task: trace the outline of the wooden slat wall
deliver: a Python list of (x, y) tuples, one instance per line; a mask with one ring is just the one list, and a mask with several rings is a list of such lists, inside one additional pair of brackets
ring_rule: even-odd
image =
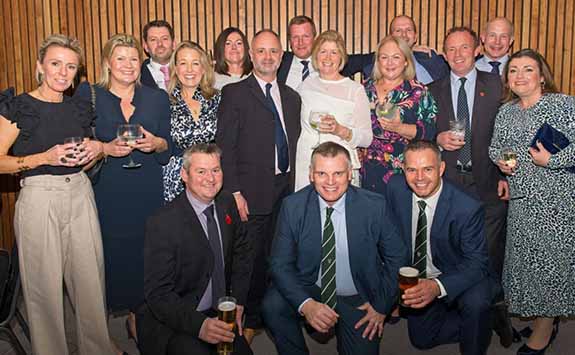
[[(386, 32), (392, 18), (400, 13), (414, 17), (419, 30), (419, 43), (441, 49), (445, 33), (453, 26), (467, 25), (479, 32), (487, 20), (495, 16), (505, 16), (515, 23), (515, 40), (513, 50), (528, 47), (536, 48), (546, 57), (554, 71), (556, 81), (563, 92), (575, 95), (575, 37), (573, 32), (575, 13), (574, 0), (147, 0), (1, 0), (0, 48), (0, 90), (13, 85), (19, 93), (31, 90), (35, 84), (33, 79), (37, 48), (41, 40), (51, 33), (64, 33), (77, 36), (85, 47), (88, 78), (93, 81), (98, 74), (100, 66), (100, 53), (104, 43), (112, 35), (119, 32), (133, 33), (141, 39), (141, 28), (151, 19), (166, 19), (174, 25), (177, 41), (189, 39), (199, 42), (206, 50), (211, 50), (218, 33), (227, 26), (236, 26), (243, 30), (250, 39), (257, 30), (270, 27), (278, 32), (285, 47), (287, 43), (286, 26), (293, 15), (305, 14), (314, 18), (319, 31), (334, 29), (343, 34), (349, 53), (365, 53), (371, 51)], [(11, 247), (13, 231), (12, 222), (17, 187), (16, 178), (9, 176), (0, 176), (0, 189), (2, 202), (0, 247)]]

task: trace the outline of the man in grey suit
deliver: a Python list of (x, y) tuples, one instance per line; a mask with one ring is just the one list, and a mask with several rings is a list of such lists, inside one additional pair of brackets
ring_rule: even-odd
[[(451, 69), (450, 76), (430, 84), (429, 88), (438, 105), (437, 126), (437, 142), (443, 150), (443, 158), (446, 164), (446, 178), (457, 184), (482, 202), (485, 212), (485, 226), (491, 270), (497, 280), (495, 319), (494, 329), (500, 335), (502, 346), (509, 347), (513, 339), (511, 326), (503, 302), (503, 295), (500, 285), (504, 256), (506, 230), (507, 200), (510, 196), (507, 181), (487, 155), (492, 135), (495, 118), (499, 107), (502, 87), (499, 75), (478, 71), (475, 67), (475, 58), (479, 53), (479, 39), (474, 31), (466, 27), (456, 27), (449, 30), (444, 43), (444, 52)], [(450, 127), (455, 121), (465, 127), (464, 134), (456, 134)]]

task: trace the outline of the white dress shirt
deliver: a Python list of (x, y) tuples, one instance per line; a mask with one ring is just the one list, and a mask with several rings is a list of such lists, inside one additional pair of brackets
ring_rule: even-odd
[(299, 88), (302, 82), (302, 72), (304, 67), (301, 61), (306, 60), (308, 61), (308, 65), (309, 75), (306, 80), (310, 78), (318, 75), (314, 68), (312, 64), (311, 57), (304, 59), (299, 58), (294, 55), (286, 80), (286, 85), (287, 85), (299, 93)]
[(475, 65), (477, 70), (483, 71), (486, 72), (491, 72), (493, 67), (492, 66), (492, 65), (488, 63), (492, 61), (497, 61), (501, 63), (499, 66), (499, 75), (503, 75), (504, 66), (505, 66), (509, 59), (509, 55), (506, 55), (497, 60), (494, 60), (490, 58), (486, 55), (482, 55), (484, 56), (482, 57), (476, 61)]
[[(163, 65), (160, 64), (155, 62), (150, 58), (149, 62), (147, 66), (154, 80), (158, 86), (160, 88), (166, 91), (167, 91), (167, 87), (168, 83), (165, 80), (164, 74), (162, 73), (160, 69)], [(167, 66), (169, 65), (164, 65)]]
[[(474, 104), (475, 92), (477, 77), (477, 71), (475, 68), (465, 75), (467, 79), (465, 83), (465, 90), (467, 98), (469, 113), (469, 123), (471, 123), (473, 119), (473, 112)], [(454, 115), (457, 119), (457, 107), (459, 90), (461, 85), (460, 78), (462, 78), (458, 76), (451, 71), (450, 74), (451, 91), (452, 99), (452, 103)]]
[(430, 236), (434, 217), (439, 197), (440, 197), (443, 188), (442, 183), (436, 193), (426, 198), (419, 198), (416, 194), (412, 194), (412, 236), (412, 248), (411, 255), (414, 254), (415, 243), (416, 239), (417, 223), (419, 212), (419, 207), (417, 202), (421, 200), (425, 201), (426, 205), (425, 211), (427, 222), (426, 239), (427, 237), (426, 248), (427, 257), (426, 262), (426, 271), (428, 279), (432, 279), (437, 282), (441, 292), (439, 298), (441, 298), (447, 295), (447, 293), (444, 287), (437, 277), (441, 275), (441, 271), (433, 264), (433, 259), (432, 257)]

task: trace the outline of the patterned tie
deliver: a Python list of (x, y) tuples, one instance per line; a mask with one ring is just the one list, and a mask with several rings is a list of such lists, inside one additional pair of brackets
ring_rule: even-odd
[(214, 216), (214, 205), (212, 204), (206, 208), (203, 212), (207, 219), (207, 226), (209, 243), (214, 256), (214, 268), (212, 276), (212, 307), (217, 310), (218, 298), (225, 296), (225, 278), (223, 256), (218, 229)]
[(499, 68), (501, 64), (500, 62), (496, 61), (490, 61), (488, 62), (492, 67), (491, 73), (499, 75), (500, 73)]
[(279, 114), (271, 95), (272, 84), (267, 82), (266, 87), (266, 101), (273, 114), (275, 123), (275, 145), (277, 150), (278, 160), (278, 167), (281, 172), (284, 173), (287, 171), (289, 164), (289, 154), (287, 141), (286, 137), (281, 121)]
[(167, 88), (170, 79), (169, 72), (169, 67), (167, 66), (160, 66), (160, 70), (162, 73), (164, 77), (164, 82)]
[(321, 268), (322, 272), (321, 277), (321, 301), (333, 309), (335, 308), (337, 302), (336, 295), (336, 263), (335, 236), (333, 224), (331, 220), (331, 216), (334, 210), (333, 208), (329, 207), (326, 210), (326, 217), (323, 230), (322, 245), (322, 255)]
[(420, 278), (426, 278), (427, 274), (426, 272), (427, 268), (427, 220), (425, 210), (426, 206), (426, 202), (422, 200), (417, 201), (419, 208), (419, 212), (418, 216), (416, 233), (414, 254), (413, 257), (414, 264), (413, 265), (414, 268), (418, 269)]
[(302, 60), (301, 63), (303, 65), (302, 74), (302, 83), (308, 77), (310, 73), (309, 70), (309, 61), (307, 60)]
[(467, 78), (463, 77), (459, 79), (461, 83), (458, 94), (457, 111), (457, 121), (465, 121), (465, 145), (461, 149), (459, 155), (459, 161), (462, 165), (468, 167), (471, 163), (471, 125), (469, 117), (469, 111), (467, 97), (465, 89), (465, 83)]

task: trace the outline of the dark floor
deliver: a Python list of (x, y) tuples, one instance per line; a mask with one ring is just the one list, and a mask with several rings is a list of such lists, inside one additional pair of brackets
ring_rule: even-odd
[[(406, 322), (403, 320), (398, 324), (386, 327), (382, 341), (380, 354), (385, 355), (454, 355), (459, 354), (457, 345), (446, 345), (427, 351), (418, 351), (410, 345), (407, 336)], [(557, 338), (551, 348), (547, 351), (547, 355), (575, 355), (575, 321), (569, 321), (561, 324)], [(139, 354), (133, 342), (128, 340), (124, 326), (125, 317), (110, 319), (110, 331), (117, 344), (130, 354), (135, 355)], [(275, 348), (267, 335), (263, 333), (256, 337), (252, 346), (255, 355), (271, 355), (276, 354)], [(308, 338), (308, 345), (312, 355), (332, 355), (337, 353), (335, 339), (325, 345), (319, 345)], [(488, 354), (493, 355), (515, 354), (520, 344), (513, 344), (511, 348), (505, 349), (499, 345), (499, 338), (494, 335)], [(16, 355), (8, 343), (0, 340), (0, 355)], [(519, 330), (529, 323), (514, 320), (515, 325)], [(29, 344), (24, 340), (25, 349), (29, 352), (30, 348)], [(16, 327), (20, 338), (24, 338), (20, 330)], [(75, 355), (73, 344), (70, 348)]]

